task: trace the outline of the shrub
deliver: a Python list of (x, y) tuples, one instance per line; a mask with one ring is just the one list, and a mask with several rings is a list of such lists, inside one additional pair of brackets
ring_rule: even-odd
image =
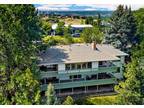
[(66, 100), (63, 102), (63, 105), (73, 105), (74, 104), (74, 100), (73, 99), (71, 96), (67, 96)]
[(68, 36), (44, 36), (42, 40), (43, 40), (43, 42), (49, 45), (62, 45), (74, 43), (83, 43), (84, 42), (82, 38), (75, 38)]

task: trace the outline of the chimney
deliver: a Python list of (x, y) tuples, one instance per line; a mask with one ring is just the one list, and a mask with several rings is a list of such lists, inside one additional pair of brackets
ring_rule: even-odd
[(92, 49), (95, 50), (96, 50), (96, 42), (94, 41), (90, 44), (92, 45)]

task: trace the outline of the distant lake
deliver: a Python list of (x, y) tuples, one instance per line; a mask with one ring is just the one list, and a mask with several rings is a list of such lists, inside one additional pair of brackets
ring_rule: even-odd
[(74, 15), (79, 16), (97, 16), (98, 14), (99, 13), (100, 13), (102, 17), (107, 17), (111, 16), (111, 15), (113, 11), (38, 11), (40, 15), (41, 14), (48, 14), (61, 15), (65, 16), (66, 15), (70, 16), (71, 14), (71, 16), (73, 15), (76, 16)]

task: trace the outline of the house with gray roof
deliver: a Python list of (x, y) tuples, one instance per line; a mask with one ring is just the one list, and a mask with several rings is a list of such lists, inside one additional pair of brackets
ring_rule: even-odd
[(62, 96), (81, 94), (96, 93), (113, 92), (114, 90), (114, 85), (117, 84), (117, 80), (123, 78), (123, 66), (125, 62), (125, 58), (128, 54), (125, 53), (117, 49), (110, 45), (106, 44), (84, 43), (80, 44), (62, 45), (55, 46), (52, 46), (46, 50), (41, 52), (39, 55), (39, 59), (38, 64), (40, 70), (41, 76), (41, 92), (45, 92), (49, 83), (53, 83), (56, 93), (56, 95), (61, 97)]
[[(81, 32), (86, 28), (92, 28), (93, 26), (89, 24), (85, 24), (73, 25), (74, 24), (70, 25), (71, 32), (71, 35), (74, 37), (79, 37)], [(53, 30), (52, 35), (53, 35), (57, 34), (55, 32), (58, 26), (58, 24), (56, 23), (52, 25), (52, 32)], [(70, 26), (67, 24), (63, 25), (66, 27)]]

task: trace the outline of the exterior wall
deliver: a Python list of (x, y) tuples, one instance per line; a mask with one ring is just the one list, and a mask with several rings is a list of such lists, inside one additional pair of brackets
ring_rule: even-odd
[(92, 61), (92, 68), (98, 68), (98, 62), (94, 61), (93, 63)]
[[(73, 85), (74, 87), (78, 87), (81, 86), (79, 87), (83, 86), (81, 87), (87, 86), (91, 86), (92, 83), (95, 83), (92, 85), (99, 85), (108, 84), (106, 83), (110, 84), (115, 84), (116, 82), (115, 78), (116, 79), (116, 78), (119, 79), (123, 78), (122, 67), (124, 62), (124, 57), (119, 57), (122, 59), (118, 61), (113, 61), (113, 64), (117, 65), (114, 67), (103, 67), (99, 68), (98, 65), (99, 65), (98, 62), (94, 61), (93, 63), (92, 61), (92, 69), (93, 67), (92, 72), (91, 69), (82, 70), (78, 71), (76, 70), (73, 74), (73, 70), (68, 74), (66, 70), (65, 72), (65, 64), (63, 63), (58, 64), (58, 71), (57, 75), (56, 75), (59, 80), (68, 80), (71, 78), (68, 76), (73, 75), (77, 75), (81, 74), (82, 76), (82, 78), (86, 78), (87, 75), (91, 76), (92, 75), (96, 73), (100, 73), (105, 72), (110, 73), (116, 77), (114, 78), (106, 79), (101, 79), (97, 80), (97, 79), (88, 80), (84, 79), (79, 81), (70, 82), (60, 83), (62, 82), (58, 83), (55, 83), (55, 87), (59, 87), (56, 89), (61, 89), (64, 85), (66, 89), (67, 88), (73, 87), (71, 86)], [(118, 73), (113, 73), (111, 72), (116, 72), (117, 68), (115, 67), (120, 67), (120, 72)], [(43, 75), (44, 77), (46, 76), (44, 75)], [(87, 85), (84, 84), (88, 83), (87, 84)], [(108, 82), (109, 80), (109, 83)]]
[[(61, 63), (62, 64), (58, 64), (58, 74), (65, 73), (66, 73), (65, 68), (65, 64)], [(59, 80), (68, 80), (69, 78), (69, 76), (65, 75), (59, 75)]]
[(64, 72), (65, 70), (65, 64), (61, 63), (62, 64), (58, 64), (58, 72), (61, 73), (59, 72)]

